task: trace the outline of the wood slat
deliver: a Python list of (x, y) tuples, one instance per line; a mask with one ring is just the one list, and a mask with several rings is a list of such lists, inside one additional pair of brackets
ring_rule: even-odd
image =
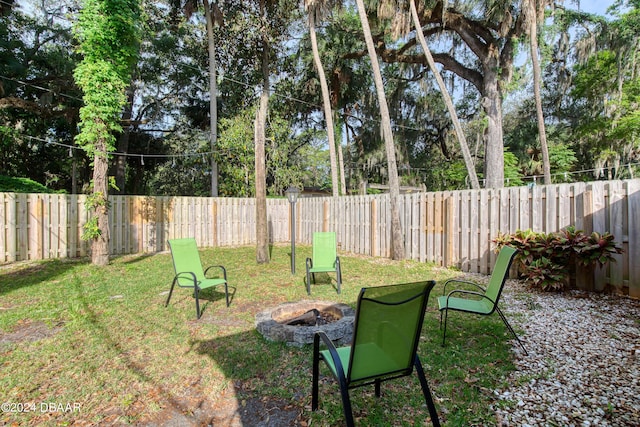
[(629, 262), (629, 275), (628, 279), (629, 295), (635, 298), (640, 298), (640, 214), (640, 180), (631, 180), (627, 182), (627, 208), (626, 217), (628, 221), (628, 244), (627, 259)]

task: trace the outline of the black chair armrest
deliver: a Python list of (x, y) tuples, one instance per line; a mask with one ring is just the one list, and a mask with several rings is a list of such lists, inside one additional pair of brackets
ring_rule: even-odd
[(456, 279), (448, 279), (444, 284), (443, 295), (446, 295), (446, 289), (449, 283), (457, 283), (462, 284), (471, 285), (482, 291), (483, 293), (486, 292), (486, 289), (480, 285), (474, 282)]
[[(174, 278), (173, 282), (178, 284), (178, 286), (183, 287), (192, 287), (197, 288), (197, 279), (194, 273), (192, 272), (178, 272), (174, 277)], [(193, 282), (193, 285), (184, 285), (180, 283), (179, 279), (185, 279), (189, 280)]]
[(464, 290), (458, 289), (452, 291), (447, 294), (447, 305), (448, 307), (448, 302), (452, 295), (457, 294), (473, 295), (476, 296), (480, 297), (480, 299), (485, 299), (489, 301), (493, 304), (495, 304), (495, 302), (489, 298), (483, 293), (478, 292), (474, 291)]
[(218, 268), (221, 269), (225, 281), (227, 281), (227, 273), (225, 267), (221, 265), (211, 265), (213, 266), (209, 266), (204, 272), (205, 277), (207, 277), (207, 273), (210, 269), (214, 268)]

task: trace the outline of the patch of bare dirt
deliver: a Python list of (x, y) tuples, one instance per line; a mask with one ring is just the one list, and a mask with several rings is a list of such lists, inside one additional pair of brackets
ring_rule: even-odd
[(63, 329), (64, 325), (61, 323), (52, 326), (40, 321), (20, 321), (14, 328), (13, 332), (4, 333), (0, 331), (0, 349), (10, 346), (12, 344), (23, 342), (32, 342), (54, 336)]
[(216, 400), (202, 399), (195, 396), (178, 401), (166, 402), (167, 404), (162, 410), (146, 420), (142, 420), (136, 425), (148, 427), (160, 426), (165, 427), (189, 427), (204, 426), (227, 427), (303, 427), (308, 424), (301, 417), (303, 410), (287, 401), (266, 397), (252, 397), (239, 395), (232, 389), (220, 395)]
[[(135, 425), (147, 427), (198, 427), (203, 426), (226, 427), (304, 427), (308, 424), (302, 417), (304, 410), (303, 402), (296, 402), (264, 396), (258, 396), (240, 380), (236, 380), (224, 392), (211, 397), (195, 383), (188, 395), (179, 397), (163, 395), (157, 396), (156, 401), (161, 407), (159, 411), (138, 420)], [(274, 301), (232, 303), (230, 308), (221, 308), (221, 301), (214, 297), (215, 303), (205, 307), (201, 318), (193, 321), (192, 327), (196, 329), (201, 328), (203, 324), (211, 324), (222, 327), (240, 328), (253, 327), (253, 315), (248, 317), (246, 313), (255, 313), (264, 308), (265, 304), (272, 304)]]

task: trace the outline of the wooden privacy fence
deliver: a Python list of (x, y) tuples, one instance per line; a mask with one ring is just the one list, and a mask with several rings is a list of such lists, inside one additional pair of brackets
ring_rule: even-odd
[[(617, 261), (594, 273), (595, 289), (610, 287), (640, 298), (640, 179), (624, 181), (604, 181), (543, 186), (405, 194), (400, 196), (399, 208), (405, 243), (405, 257), (446, 267), (455, 266), (466, 272), (489, 273), (495, 261), (492, 241), (500, 232), (509, 233), (526, 229), (549, 233), (571, 225), (585, 231), (611, 232), (626, 252), (616, 257)], [(194, 236), (202, 247), (251, 245), (256, 243), (255, 199), (180, 197), (110, 196), (110, 247), (112, 255), (165, 251), (170, 238)], [(89, 217), (84, 205), (87, 196), (79, 195), (0, 193), (0, 262), (53, 258), (87, 256), (91, 245), (81, 239), (83, 226)], [(391, 249), (391, 219), (389, 194), (384, 195), (300, 198), (296, 204), (297, 243), (310, 244), (314, 231), (336, 231), (339, 247), (342, 251), (389, 258)], [(290, 241), (290, 206), (286, 199), (267, 199), (269, 238), (274, 243)]]

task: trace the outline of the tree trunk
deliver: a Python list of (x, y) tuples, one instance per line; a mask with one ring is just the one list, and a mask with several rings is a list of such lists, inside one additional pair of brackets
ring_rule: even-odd
[(484, 76), (483, 84), (484, 86), (483, 107), (487, 115), (488, 122), (486, 132), (484, 136), (485, 152), (485, 188), (502, 188), (504, 185), (504, 153), (503, 138), (501, 96), (498, 86), (497, 66), (496, 61), (489, 61), (490, 63), (484, 66)]
[[(341, 143), (342, 139), (341, 133), (339, 131), (338, 136), (339, 136), (337, 145), (338, 155), (339, 172), (341, 189), (341, 194), (346, 195), (347, 193), (346, 181), (345, 172), (343, 152), (343, 148)], [(337, 128), (340, 129), (339, 123)]]
[(531, 16), (530, 19), (530, 47), (533, 69), (533, 77), (534, 95), (536, 106), (536, 112), (538, 129), (542, 155), (542, 159), (544, 180), (544, 184), (548, 185), (552, 184), (551, 178), (549, 152), (548, 148), (544, 118), (542, 106), (541, 91), (542, 80), (541, 75), (541, 69), (538, 56), (537, 27), (537, 17), (535, 0), (530, 0), (529, 4)]
[(463, 156), (467, 170), (471, 183), (472, 189), (478, 189), (480, 188), (475, 168), (462, 127), (459, 121), (454, 105), (444, 82), (438, 69), (436, 68), (434, 59), (424, 37), (419, 20), (415, 4), (415, 0), (410, 0), (410, 5), (411, 13), (416, 31), (417, 36), (423, 49), (426, 59), (430, 69), (434, 75), (452, 120)]
[(210, 113), (210, 145), (212, 153), (211, 156), (211, 197), (218, 197), (218, 169), (214, 154), (217, 141), (217, 77), (215, 51), (215, 42), (213, 30), (214, 22), (208, 0), (203, 0), (204, 10), (206, 21), (206, 25), (208, 46), (209, 68)]
[(328, 87), (321, 59), (319, 53), (317, 42), (315, 27), (314, 13), (310, 12), (308, 21), (315, 68), (316, 68), (321, 88), (328, 141), (330, 158), (332, 189), (333, 198), (339, 196), (340, 192), (340, 188), (338, 180), (338, 176), (336, 156), (336, 145), (331, 104)]
[(266, 163), (265, 154), (266, 132), (266, 120), (268, 108), (269, 94), (269, 42), (263, 34), (263, 49), (261, 61), (262, 65), (263, 83), (262, 93), (260, 97), (260, 103), (255, 122), (255, 157), (256, 223), (256, 238), (257, 242), (256, 253), (256, 259), (258, 263), (266, 263), (270, 262), (267, 218), (266, 195)]
[[(344, 131), (345, 147), (347, 155), (346, 162), (347, 166), (347, 170), (343, 169), (343, 174), (345, 174), (345, 182), (348, 175), (349, 187), (351, 187), (352, 178), (352, 173), (351, 164), (352, 160), (351, 153), (351, 142), (349, 133), (349, 129), (348, 118), (346, 112), (344, 112), (343, 116), (344, 127)], [(345, 185), (345, 194), (349, 194), (347, 188)]]
[(94, 160), (93, 181), (93, 197), (100, 201), (93, 207), (93, 214), (97, 219), (97, 224), (100, 234), (92, 240), (91, 252), (92, 264), (100, 266), (106, 266), (109, 262), (109, 238), (110, 232), (109, 228), (108, 207), (107, 201), (108, 195), (108, 163), (106, 142), (104, 138), (100, 138), (96, 143), (96, 147)]
[(399, 179), (397, 169), (395, 147), (391, 125), (391, 120), (387, 102), (379, 63), (372, 36), (363, 0), (356, 0), (356, 2), (369, 56), (371, 61), (374, 78), (381, 116), (382, 134), (384, 139), (388, 166), (388, 174), (390, 194), (391, 214), (391, 225), (392, 257), (395, 261), (404, 259), (404, 238), (402, 232), (399, 215), (398, 203), (399, 195)]
[(265, 147), (265, 128), (268, 105), (268, 89), (264, 88), (260, 98), (260, 105), (256, 116), (255, 131), (255, 159), (256, 221), (256, 236), (257, 240), (256, 259), (258, 263), (268, 263), (270, 260), (268, 246), (267, 210), (266, 203), (266, 170)]

